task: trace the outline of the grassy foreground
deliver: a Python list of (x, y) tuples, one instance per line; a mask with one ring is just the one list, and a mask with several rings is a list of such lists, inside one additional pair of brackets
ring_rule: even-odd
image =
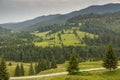
[(24, 79), (27, 80), (120, 80), (120, 69), (118, 69), (116, 70), (111, 72), (103, 70), (101, 71), (95, 71), (85, 72), (81, 72), (77, 75), (63, 75), (52, 77), (45, 78), (33, 79)]
[[(79, 68), (82, 69), (96, 68), (102, 67), (102, 61), (95, 61), (91, 62), (82, 62), (79, 64)], [(37, 75), (45, 74), (49, 74), (53, 73), (62, 72), (66, 71), (66, 68), (68, 64), (68, 62), (63, 63), (65, 64), (60, 64), (56, 65), (59, 67), (55, 69), (53, 69), (42, 71)], [(9, 72), (11, 77), (14, 76), (14, 72), (17, 64), (20, 64), (20, 62), (12, 62), (12, 66), (7, 66), (7, 69), (8, 67), (8, 72)], [(28, 73), (30, 65), (29, 63), (22, 63), (24, 64), (25, 76), (28, 76)], [(120, 65), (120, 60), (119, 63), (118, 65)], [(8, 65), (9, 62), (7, 62), (7, 65)]]

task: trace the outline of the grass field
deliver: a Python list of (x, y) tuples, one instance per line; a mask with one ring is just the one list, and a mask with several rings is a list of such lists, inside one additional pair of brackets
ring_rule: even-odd
[[(7, 64), (7, 68), (10, 75), (10, 76), (14, 76), (15, 69), (17, 64), (22, 64), (20, 63), (22, 62), (11, 62), (12, 64), (12, 66), (8, 66), (8, 63), (10, 62), (5, 63)], [(25, 74), (26, 77), (28, 74), (30, 64), (28, 63), (22, 63), (24, 66)]]
[[(83, 62), (79, 63), (79, 68), (82, 69), (96, 68), (102, 67), (102, 61), (95, 61), (91, 62)], [(48, 74), (53, 73), (62, 72), (66, 71), (66, 68), (68, 64), (68, 62), (63, 63), (65, 64), (60, 64), (56, 65), (59, 67), (55, 69), (53, 69), (42, 71), (37, 75), (42, 74)], [(10, 76), (14, 76), (14, 72), (17, 64), (22, 64), (19, 62), (12, 62), (12, 66), (7, 66), (8, 70), (8, 71), (10, 74)], [(28, 76), (28, 73), (30, 64), (28, 63), (23, 63), (25, 71), (25, 76)], [(119, 63), (118, 65), (120, 65), (120, 60)], [(7, 62), (7, 65), (8, 65), (9, 62)]]
[[(92, 62), (83, 62), (79, 63), (79, 68), (82, 69), (96, 68), (98, 68), (102, 67), (102, 63), (104, 62), (100, 61), (94, 61)], [(58, 68), (54, 69), (46, 70), (39, 73), (40, 74), (47, 74), (59, 72), (63, 72), (67, 70), (66, 69), (68, 62), (66, 62), (63, 64), (58, 65)], [(118, 64), (120, 67), (120, 60)]]
[(46, 78), (34, 79), (25, 79), (28, 80), (120, 80), (120, 69), (110, 72), (104, 70), (98, 71), (82, 72), (81, 72), (76, 75), (63, 75), (51, 77)]
[[(83, 43), (81, 43), (81, 41), (85, 36), (86, 35), (90, 37), (91, 38), (95, 37), (93, 36), (98, 36), (93, 34), (92, 34), (80, 31), (79, 29), (73, 27), (73, 28), (67, 30), (63, 30), (63, 32), (62, 34), (60, 30), (59, 32), (53, 34), (47, 35), (50, 31), (38, 33), (34, 33), (35, 35), (43, 39), (43, 41), (41, 42), (35, 42), (33, 43), (37, 46), (47, 47), (48, 46), (61, 46), (62, 44), (66, 46), (85, 46), (85, 44)], [(73, 29), (74, 31), (75, 29), (78, 36), (77, 36), (73, 33)], [(60, 34), (61, 38), (61, 40), (59, 39), (58, 34)]]

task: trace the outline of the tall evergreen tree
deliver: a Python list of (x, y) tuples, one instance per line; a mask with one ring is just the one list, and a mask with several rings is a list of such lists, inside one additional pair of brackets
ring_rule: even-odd
[(39, 73), (38, 72), (38, 64), (36, 62), (34, 67), (35, 71), (35, 74)]
[(37, 73), (41, 72), (42, 71), (41, 62), (40, 60), (38, 63), (37, 69)]
[(0, 64), (0, 80), (9, 80), (9, 72), (8, 74), (5, 61), (2, 57)]
[(53, 57), (51, 61), (51, 68), (57, 68), (57, 66), (55, 58)]
[(78, 71), (79, 73), (78, 63), (79, 65), (78, 58), (77, 60), (75, 49), (73, 49), (72, 52), (69, 62), (69, 64), (67, 68), (67, 72), (68, 71), (70, 75), (73, 75), (77, 73)]
[(30, 75), (34, 75), (34, 72), (33, 65), (34, 64), (30, 63), (29, 74)]
[(21, 65), (21, 69), (20, 70), (21, 76), (22, 76), (26, 75), (23, 73), (25, 73), (24, 68), (22, 63)]
[(18, 63), (15, 70), (14, 76), (20, 76), (21, 74), (20, 68)]
[(107, 51), (103, 60), (103, 67), (107, 68), (108, 69), (110, 70), (108, 71), (112, 71), (112, 69), (116, 69), (117, 67), (118, 62), (117, 58), (117, 54), (113, 51), (112, 45), (109, 45), (108, 51)]

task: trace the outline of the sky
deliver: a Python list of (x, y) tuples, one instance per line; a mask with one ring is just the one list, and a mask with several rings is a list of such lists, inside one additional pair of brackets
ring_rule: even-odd
[(120, 0), (0, 0), (0, 23), (16, 22), (28, 20), (36, 17), (44, 15), (59, 14), (65, 14), (73, 11), (82, 9), (92, 5), (101, 5), (111, 3), (120, 3)]

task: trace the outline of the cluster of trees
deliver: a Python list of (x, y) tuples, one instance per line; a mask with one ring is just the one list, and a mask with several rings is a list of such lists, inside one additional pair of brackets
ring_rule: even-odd
[[(14, 33), (10, 32), (8, 34), (6, 29), (6, 33), (2, 34), (1, 32), (0, 34), (0, 46), (5, 46), (18, 45), (33, 43), (31, 42), (34, 41), (35, 37), (36, 38), (38, 37), (34, 35), (27, 32), (12, 32)], [(1, 28), (0, 30), (1, 31)]]
[(94, 36), (94, 38), (92, 38), (86, 35), (83, 39), (82, 42), (85, 43), (90, 46), (96, 45), (97, 46), (102, 45), (106, 45), (110, 43), (110, 42), (114, 43), (115, 48), (119, 48), (120, 46), (120, 39), (119, 35), (110, 34), (104, 33), (99, 34), (98, 36)]
[[(79, 59), (79, 61), (88, 61), (88, 60), (92, 61), (94, 60), (98, 60), (102, 59), (104, 51), (105, 51), (106, 46), (103, 45), (99, 46), (79, 46), (73, 47), (75, 46), (71, 46), (65, 47), (67, 46), (59, 47), (45, 47), (47, 48), (38, 47), (32, 44), (33, 45), (24, 45), (18, 46), (4, 47), (0, 48), (0, 56), (4, 55), (4, 58), (9, 61), (13, 60), (11, 61), (24, 62), (37, 62), (37, 61), (45, 59), (45, 60), (52, 61), (53, 56), (56, 62), (56, 63), (60, 64), (58, 63), (63, 63), (70, 58), (70, 53), (72, 52), (72, 48), (76, 48), (75, 49), (78, 54), (77, 55)], [(119, 52), (119, 48), (115, 50), (119, 55), (120, 57), (120, 54), (117, 52)]]
[(18, 63), (15, 70), (14, 76), (24, 76), (25, 74), (25, 72), (23, 64), (19, 65)]
[(40, 72), (45, 70), (57, 68), (57, 64), (54, 58), (52, 58), (52, 61), (46, 60), (40, 60), (39, 62), (35, 63), (35, 69), (34, 67), (35, 71), (36, 74)]
[[(29, 68), (29, 75), (33, 75), (45, 70), (57, 68), (57, 66), (56, 62), (54, 58), (52, 58), (52, 61), (46, 60), (41, 60), (37, 62), (36, 61), (34, 65), (31, 61)], [(25, 72), (24, 65), (22, 64), (19, 65), (18, 63), (15, 70), (14, 76), (24, 76), (25, 74)]]

